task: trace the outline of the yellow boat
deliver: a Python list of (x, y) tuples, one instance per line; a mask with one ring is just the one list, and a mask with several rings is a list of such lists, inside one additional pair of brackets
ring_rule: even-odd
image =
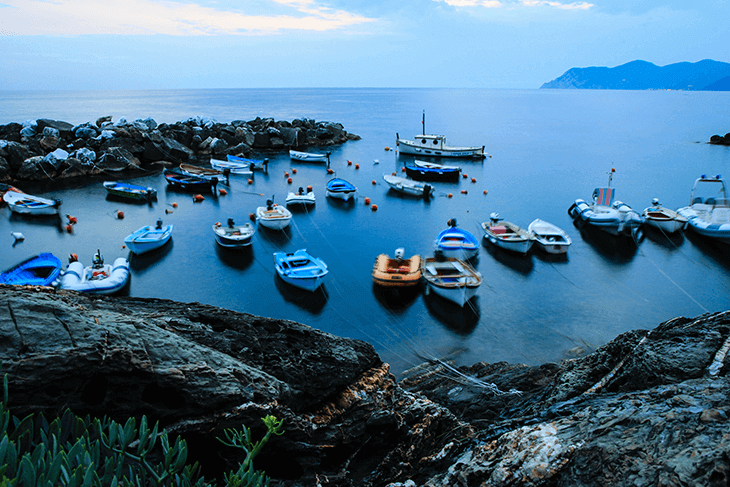
[(373, 282), (384, 287), (407, 287), (417, 285), (421, 277), (421, 255), (415, 255), (408, 259), (404, 259), (404, 248), (398, 248), (395, 252), (395, 259), (385, 254), (380, 254), (376, 259), (372, 273)]

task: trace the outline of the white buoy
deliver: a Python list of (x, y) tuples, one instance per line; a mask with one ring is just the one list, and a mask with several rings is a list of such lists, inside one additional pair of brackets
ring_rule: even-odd
[(25, 238), (23, 234), (19, 232), (11, 232), (11, 234), (14, 238), (17, 243), (17, 241), (21, 241)]

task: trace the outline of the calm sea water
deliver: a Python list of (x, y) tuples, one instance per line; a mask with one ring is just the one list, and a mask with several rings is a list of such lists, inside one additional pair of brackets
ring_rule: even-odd
[[(293, 163), (286, 154), (270, 155), (269, 175), (256, 174), (253, 185), (233, 175), (227, 195), (194, 204), (189, 194), (171, 191), (158, 173), (132, 181), (158, 188), (159, 201), (151, 206), (108, 200), (99, 178), (64, 188), (21, 187), (27, 191), (63, 199), (62, 212), (79, 218), (73, 234), (67, 234), (53, 221), (19, 218), (0, 208), (0, 268), (6, 268), (36, 253), (49, 250), (64, 260), (73, 251), (87, 264), (98, 247), (109, 261), (128, 254), (122, 243), (127, 234), (160, 218), (174, 226), (172, 242), (158, 252), (132, 257), (129, 295), (201, 302), (265, 316), (294, 320), (334, 334), (370, 341), (396, 374), (427, 357), (454, 357), (460, 364), (503, 361), (532, 364), (554, 361), (592, 350), (628, 330), (653, 327), (670, 318), (730, 309), (730, 249), (689, 235), (670, 238), (647, 230), (645, 240), (634, 246), (600, 233), (577, 230), (566, 211), (576, 198), (589, 199), (595, 187), (606, 185), (612, 166), (617, 197), (641, 212), (655, 196), (672, 209), (687, 205), (694, 180), (703, 173), (730, 177), (730, 148), (707, 145), (710, 135), (730, 132), (729, 93), (689, 92), (403, 89), (238, 90), (45, 92), (0, 92), (0, 124), (46, 117), (80, 124), (107, 115), (131, 120), (150, 116), (158, 122), (174, 122), (194, 116), (210, 116), (222, 122), (260, 117), (290, 120), (303, 117), (339, 122), (363, 139), (333, 148), (332, 169), (358, 187), (359, 197), (352, 205), (326, 199), (323, 186), (329, 178), (322, 164)], [(433, 241), (451, 218), (481, 238), (480, 224), (493, 211), (523, 227), (538, 217), (561, 226), (574, 240), (566, 258), (551, 258), (537, 251), (523, 258), (483, 245), (475, 265), (485, 278), (476, 299), (464, 309), (422, 292), (393, 297), (373, 287), (370, 275), (375, 256), (403, 246), (408, 254), (432, 255)], [(435, 183), (438, 196), (429, 202), (392, 193), (381, 176), (399, 170), (408, 159), (384, 148), (394, 146), (396, 133), (409, 137), (420, 133), (424, 109), (427, 133), (443, 133), (453, 145), (485, 145), (491, 159), (458, 162), (469, 177), (456, 183)], [(242, 222), (271, 196), (283, 204), (287, 191), (312, 184), (318, 199), (315, 208), (295, 213), (292, 225), (282, 233), (259, 229), (248, 252), (226, 252), (215, 244), (210, 225), (230, 217)], [(331, 273), (322, 291), (311, 295), (283, 284), (274, 273), (272, 252), (305, 248), (328, 263)], [(27, 239), (14, 246), (10, 231), (21, 231)], [(365, 196), (378, 206), (376, 213), (363, 203)], [(283, 174), (296, 169), (291, 186)], [(124, 220), (115, 219), (115, 210), (124, 210)]]

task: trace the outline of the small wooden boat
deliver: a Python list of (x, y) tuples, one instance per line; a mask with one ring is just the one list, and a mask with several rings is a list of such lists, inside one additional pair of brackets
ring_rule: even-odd
[(441, 165), (424, 161), (415, 160), (412, 165), (405, 165), (406, 173), (410, 178), (418, 180), (457, 180), (462, 168), (455, 166)]
[(39, 286), (58, 286), (62, 268), (62, 262), (57, 257), (50, 253), (42, 253), (24, 261), (5, 271), (0, 274), (0, 284), (24, 285)]
[(190, 191), (198, 191), (209, 190), (214, 194), (216, 193), (216, 189), (218, 182), (218, 178), (214, 176), (210, 178), (194, 175), (182, 171), (182, 170), (174, 168), (170, 169), (166, 168), (163, 170), (163, 174), (167, 182), (170, 186)]
[(117, 181), (106, 181), (102, 183), (109, 195), (111, 195), (134, 200), (141, 200), (152, 201), (157, 199), (157, 193), (156, 189), (149, 187), (145, 187)]
[(290, 224), (292, 217), (292, 212), (283, 206), (275, 205), (271, 199), (266, 202), (267, 206), (257, 207), (255, 215), (259, 224), (267, 228), (277, 230), (281, 230)]
[(324, 154), (302, 152), (298, 151), (290, 150), (289, 153), (292, 160), (307, 162), (328, 162), (330, 153), (328, 152)]
[(428, 199), (434, 192), (433, 186), (401, 177), (385, 174), (383, 178), (390, 188), (396, 191), (407, 195), (411, 195), (421, 197)]
[(173, 225), (167, 225), (163, 227), (161, 219), (158, 219), (155, 227), (149, 226), (143, 227), (129, 235), (124, 240), (125, 244), (129, 250), (136, 254), (142, 254), (156, 249), (161, 247), (170, 240)]
[(533, 233), (525, 230), (513, 223), (503, 220), (498, 213), (491, 213), (489, 222), (483, 222), (482, 227), (484, 231), (484, 237), (491, 243), (496, 246), (516, 253), (525, 254), (530, 250), (536, 239)]
[(421, 255), (416, 255), (404, 260), (404, 248), (399, 248), (395, 250), (395, 257), (393, 258), (385, 254), (381, 254), (377, 256), (372, 272), (372, 278), (374, 283), (385, 287), (409, 287), (417, 285), (420, 281), (422, 273), (421, 266)]
[(644, 223), (665, 233), (674, 233), (686, 228), (689, 219), (670, 209), (662, 206), (657, 198), (653, 198), (651, 207), (647, 207), (643, 212)]
[(232, 164), (238, 164), (251, 170), (251, 171), (258, 170), (265, 172), (268, 170), (269, 159), (265, 158), (261, 160), (248, 159), (233, 155), (227, 155), (226, 157), (228, 162)]
[(424, 259), (422, 266), (422, 274), (430, 289), (440, 296), (459, 305), (463, 306), (474, 296), (482, 282), (482, 275), (464, 261), (454, 258), (447, 258), (437, 254), (433, 257)]
[(249, 164), (234, 162), (224, 161), (219, 159), (215, 159), (211, 158), (210, 163), (211, 167), (215, 170), (219, 171), (223, 174), (227, 173), (230, 174), (249, 176), (253, 175), (253, 170), (251, 169)]
[(326, 196), (341, 199), (346, 201), (355, 197), (357, 189), (352, 183), (340, 178), (333, 178), (326, 183)]
[(286, 198), (286, 205), (294, 204), (309, 205), (315, 204), (315, 195), (313, 191), (309, 190), (305, 192), (304, 187), (299, 187), (299, 188), (297, 193), (289, 192)]
[(218, 222), (213, 225), (213, 229), (217, 243), (223, 247), (232, 248), (239, 248), (248, 246), (252, 243), (252, 239), (255, 232), (254, 226), (247, 222), (242, 225), (236, 225), (231, 217), (229, 218), (225, 227)]
[(44, 198), (12, 190), (7, 190), (3, 196), (3, 200), (5, 201), (12, 212), (25, 215), (42, 216), (57, 215), (61, 204), (61, 200)]
[(304, 290), (312, 292), (321, 286), (325, 277), (328, 273), (328, 268), (325, 262), (318, 258), (312, 256), (306, 252), (306, 249), (300, 249), (292, 253), (277, 252), (273, 254), (277, 274), (287, 283)]
[(103, 295), (112, 294), (122, 289), (129, 279), (129, 262), (125, 259), (120, 257), (115, 260), (113, 265), (105, 264), (102, 256), (98, 250), (93, 259), (92, 265), (84, 267), (80, 262), (74, 261), (69, 264), (64, 272), (59, 285), (59, 289), (78, 291)]
[(461, 147), (447, 145), (445, 136), (441, 135), (425, 135), (425, 113), (424, 111), (422, 123), (423, 134), (414, 136), (413, 140), (402, 139), (396, 133), (396, 146), (401, 154), (410, 154), (434, 157), (465, 158), (477, 158), (481, 159), (485, 157), (485, 147), (471, 146)]
[(473, 258), (478, 254), (479, 248), (479, 240), (473, 235), (467, 231), (457, 227), (457, 222), (455, 218), (451, 218), (448, 222), (449, 227), (438, 234), (434, 244), (436, 250), (442, 252), (445, 257), (458, 258), (466, 260)]
[(528, 232), (532, 232), (535, 237), (535, 241), (545, 252), (553, 254), (561, 254), (566, 253), (572, 241), (567, 233), (552, 223), (537, 218), (528, 227)]
[(208, 168), (189, 164), (181, 163), (178, 168), (185, 174), (204, 178), (212, 181), (214, 178), (218, 181), (223, 180), (227, 180), (230, 171), (226, 170), (218, 170), (214, 168)]
[(689, 206), (676, 210), (680, 215), (688, 219), (688, 227), (700, 235), (711, 238), (723, 243), (730, 244), (730, 202), (726, 185), (719, 175), (713, 178), (703, 176), (695, 181), (692, 192)]

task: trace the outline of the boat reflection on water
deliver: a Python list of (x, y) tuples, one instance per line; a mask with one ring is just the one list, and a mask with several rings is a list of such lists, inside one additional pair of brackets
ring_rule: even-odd
[(480, 317), (479, 302), (479, 296), (475, 296), (468, 301), (463, 307), (457, 304), (443, 298), (435, 293), (431, 292), (424, 294), (424, 301), (428, 310), (436, 319), (447, 327), (452, 332), (461, 335), (468, 335), (472, 333), (476, 327)]
[(730, 245), (721, 242), (713, 238), (699, 235), (695, 232), (686, 232), (686, 238), (695, 246), (700, 249), (702, 255), (712, 258), (713, 260), (726, 269), (730, 269), (730, 259), (728, 259), (728, 255), (730, 255)]
[(482, 239), (482, 245), (494, 260), (501, 264), (522, 275), (527, 276), (533, 271), (534, 265), (531, 254), (524, 255), (502, 249), (491, 244), (484, 239)]
[(60, 234), (65, 232), (63, 221), (59, 214), (51, 215), (42, 215), (38, 216), (34, 215), (26, 215), (13, 212), (10, 215), (8, 219), (11, 223), (16, 223), (24, 225), (32, 225), (42, 227), (53, 227), (57, 229)]
[(676, 249), (683, 244), (685, 239), (682, 231), (678, 231), (673, 233), (667, 233), (659, 229), (649, 226), (645, 226), (644, 231), (645, 237), (652, 241), (652, 242), (669, 249)]
[(300, 289), (283, 281), (275, 271), (273, 277), (277, 289), (281, 295), (285, 300), (314, 315), (320, 314), (325, 307), (329, 298), (328, 294), (325, 288), (325, 284), (321, 285), (313, 292)]
[(632, 236), (628, 235), (613, 236), (600, 229), (575, 220), (574, 224), (580, 231), (583, 240), (590, 244), (599, 254), (614, 263), (622, 263), (631, 261), (637, 252), (638, 247), (637, 242)]
[(169, 255), (172, 250), (174, 243), (172, 238), (162, 246), (153, 250), (142, 254), (138, 254), (130, 251), (128, 257), (127, 256), (130, 266), (130, 270), (134, 271), (134, 275), (142, 275), (159, 264)]
[(416, 300), (423, 289), (423, 284), (401, 288), (395, 287), (385, 287), (372, 283), (373, 294), (380, 305), (389, 311), (396, 314), (400, 314), (407, 310)]
[(245, 270), (251, 265), (254, 259), (251, 246), (232, 248), (228, 248), (220, 246), (214, 240), (213, 244), (216, 250), (219, 261), (229, 267), (240, 270)]

